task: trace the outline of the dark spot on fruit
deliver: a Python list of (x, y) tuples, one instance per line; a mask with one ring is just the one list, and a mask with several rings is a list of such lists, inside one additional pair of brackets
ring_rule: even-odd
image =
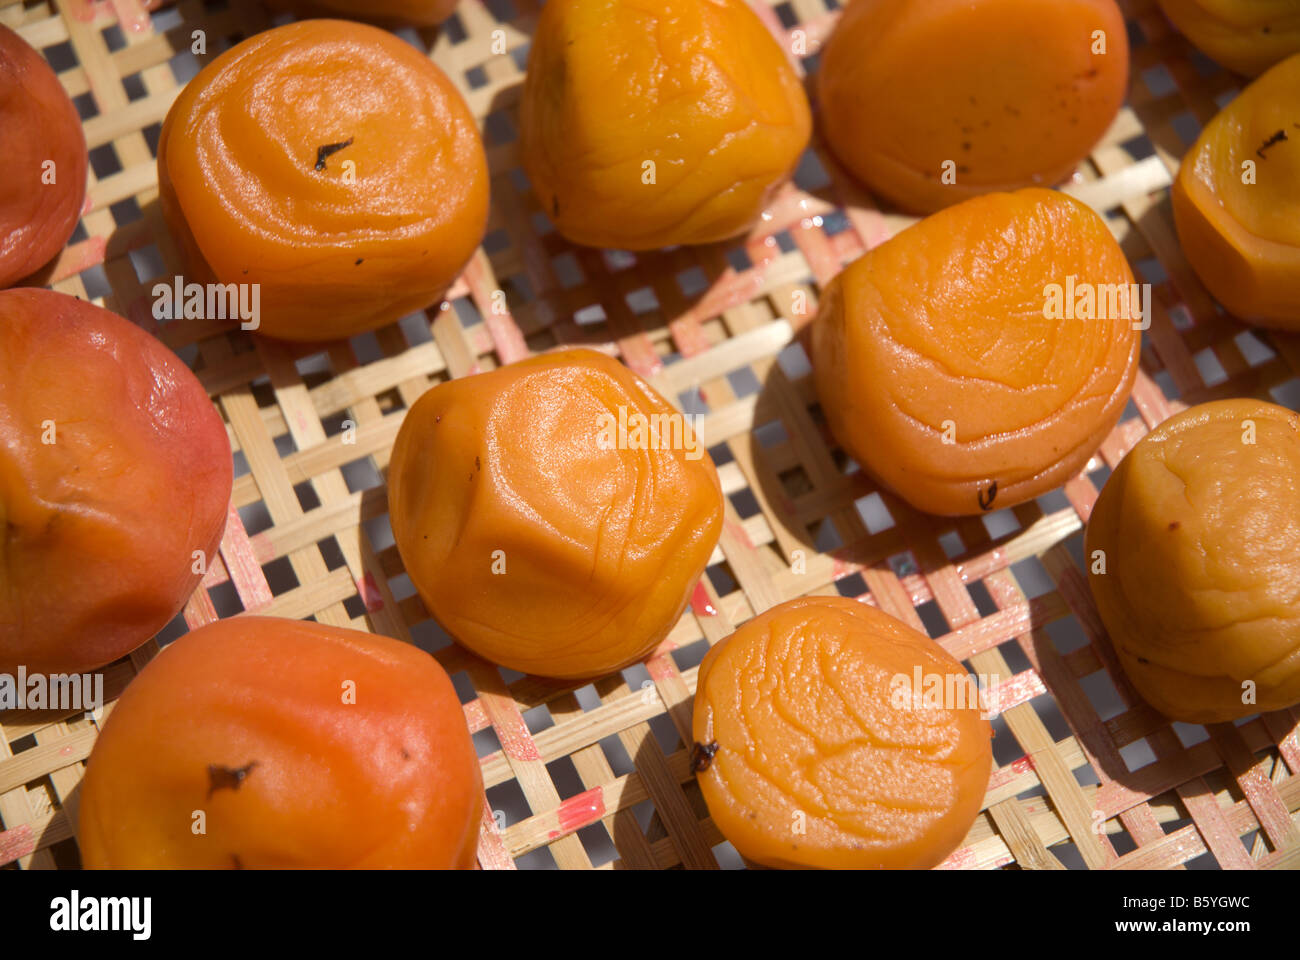
[(1174, 531), (1180, 528), (1181, 524), (1179, 521), (1174, 521), (1169, 523), (1168, 528), (1170, 531)]
[(978, 503), (982, 510), (987, 511), (992, 507), (997, 495), (998, 489), (998, 484), (995, 479), (988, 487), (978, 493)]
[(401, 755), (404, 760), (410, 760), (411, 756), (410, 752), (406, 748), (401, 748)]
[(353, 138), (349, 137), (346, 141), (322, 145), (317, 148), (317, 153), (314, 170), (318, 171), (322, 171), (326, 169), (326, 159), (330, 156), (350, 146), (353, 142)]
[(363, 262), (363, 258), (357, 258), (354, 265), (361, 265)]
[(244, 869), (242, 862), (237, 854), (231, 854), (232, 864), (232, 869), (239, 870)]
[(1269, 137), (1256, 151), (1258, 156), (1262, 159), (1266, 159), (1264, 151), (1280, 142), (1287, 141), (1288, 137), (1285, 130), (1279, 130)]
[(475, 460), (475, 467), (477, 471), (481, 471), (481, 461), (480, 457), (476, 455)]
[(1138, 657), (1137, 659), (1139, 664), (1145, 665), (1149, 665), (1150, 661), (1144, 658)]
[(215, 791), (222, 789), (238, 790), (244, 780), (257, 765), (257, 761), (251, 761), (246, 765), (239, 768), (232, 768), (213, 763), (208, 766), (209, 786), (208, 796), (211, 797)]
[(706, 771), (711, 764), (713, 758), (719, 748), (718, 742), (714, 741), (706, 745), (696, 742), (693, 746), (691, 757), (691, 767), (696, 774)]

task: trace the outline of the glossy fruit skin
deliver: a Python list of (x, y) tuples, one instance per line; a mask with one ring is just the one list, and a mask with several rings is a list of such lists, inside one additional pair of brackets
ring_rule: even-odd
[(0, 672), (12, 674), (20, 663), (31, 673), (81, 672), (109, 663), (148, 640), (179, 612), (201, 579), (193, 551), (213, 560), (224, 528), (232, 484), (231, 449), (222, 420), (196, 376), (161, 342), (117, 315), (74, 297), (41, 288), (0, 290), (0, 527), (8, 532), (0, 560)]
[[(1225, 722), (1300, 702), (1300, 415), (1283, 407), (1247, 398), (1200, 404), (1170, 418), (1142, 439), (1116, 468), (1095, 504), (1086, 532), (1085, 552), (1104, 551), (1105, 573), (1090, 565), (1089, 581), (1098, 610), (1127, 676), (1147, 702), (1171, 719), (1194, 723)], [(1255, 683), (1255, 703), (1242, 703), (1244, 681)]]
[[(547, 0), (533, 40), (521, 108), (522, 161), (540, 206), (562, 235), (579, 244), (633, 250), (719, 241), (748, 231), (793, 171), (810, 138), (811, 116), (802, 85), (773, 36), (742, 0)], [(647, 162), (654, 162), (654, 184), (646, 184)]]
[(436, 26), (450, 17), (457, 7), (459, 0), (315, 0), (315, 6), (342, 16), (356, 16), (363, 19), (420, 26)]
[[(390, 638), (315, 623), (275, 618), (238, 616), (197, 629), (165, 648), (131, 683), (113, 709), (92, 751), (82, 789), (79, 845), (86, 868), (350, 868), (461, 869), (473, 866), (482, 806), (482, 777), (460, 703), (446, 671), (421, 649)], [(195, 833), (195, 811), (205, 812), (205, 833)]]
[[(87, 175), (87, 151), (79, 115), (57, 77), (43, 57), (12, 30), (0, 24), (0, 130), (4, 131), (4, 150), (0, 160), (0, 288), (7, 287), (37, 271), (57, 255), (77, 227), (85, 199)], [(54, 183), (44, 182), (47, 161), (53, 161)]]
[(1249, 76), (1256, 76), (1287, 57), (1300, 52), (1300, 6), (1292, 0), (1157, 0), (1165, 15), (1196, 48), (1227, 69)]
[[(963, 666), (932, 640), (877, 609), (843, 597), (808, 597), (784, 603), (753, 619), (712, 648), (699, 667), (693, 719), (695, 742), (715, 748), (710, 762), (696, 777), (714, 823), (745, 858), (776, 868), (927, 869), (943, 861), (964, 840), (982, 806), (992, 763), (991, 728), (978, 699), (954, 701), (896, 705), (896, 678), (933, 677), (967, 678)], [(800, 834), (791, 829), (800, 819), (806, 831)]]
[(1090, 320), (1047, 318), (1047, 287), (1066, 284), (1131, 285), (1134, 279), (1124, 256), (1102, 219), (1084, 205), (1057, 191), (1028, 189), (972, 199), (918, 222), (850, 264), (826, 289), (811, 331), (811, 359), (818, 396), (835, 438), (872, 476), (917, 509), (939, 515), (969, 515), (1022, 503), (1060, 486), (1081, 469), (1120, 417), (1135, 379), (1140, 349), (1140, 316)]
[(408, 412), (396, 440), (389, 469), (389, 505), (392, 530), (407, 571), (429, 611), (456, 641), (489, 661), (523, 672), (557, 678), (583, 678), (605, 674), (647, 657), (676, 624), (717, 543), (724, 515), (717, 472), (704, 446), (683, 441), (680, 449), (627, 449), (601, 447), (601, 417), (618, 413), (675, 416), (674, 408), (622, 364), (593, 350), (575, 349), (541, 355), (485, 373), (440, 384), (423, 395)]
[[(485, 231), (488, 203), (488, 173), (482, 143), (468, 106), (442, 71), (403, 40), (373, 26), (336, 20), (307, 20), (261, 32), (219, 56), (185, 87), (166, 116), (157, 153), (163, 215), (186, 258), (190, 281), (260, 284), (260, 333), (282, 339), (314, 341), (342, 338), (386, 324), (438, 301), (472, 255)], [(331, 153), (321, 149), (353, 142)]]
[[(852, 0), (824, 48), (818, 72), (819, 124), (836, 159), (875, 193), (911, 213), (929, 213), (980, 194), (1036, 185), (1047, 187), (1068, 178), (1106, 132), (1123, 104), (1128, 82), (1128, 40), (1123, 15), (1114, 0), (911, 0)], [(1105, 32), (1106, 54), (1093, 54), (1093, 33)]]
[[(1206, 125), (1196, 143), (1184, 158), (1171, 192), (1176, 227), (1184, 254), (1208, 290), (1230, 312), (1243, 321), (1288, 330), (1300, 329), (1300, 131), (1292, 127), (1300, 113), (1300, 58), (1298, 54), (1272, 68), (1243, 91)], [(1245, 161), (1254, 164), (1254, 183), (1243, 183)], [(1279, 140), (1278, 132), (1294, 134)]]

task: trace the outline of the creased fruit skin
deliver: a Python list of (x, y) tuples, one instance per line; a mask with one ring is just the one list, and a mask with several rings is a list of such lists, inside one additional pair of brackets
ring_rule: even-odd
[[(749, 229), (793, 170), (808, 142), (812, 120), (803, 87), (771, 33), (742, 0), (547, 0), (533, 40), (521, 108), (522, 160), (540, 205), (562, 235), (584, 245), (634, 250), (721, 241)], [(647, 162), (654, 162), (654, 184), (644, 183)]]
[[(1175, 222), (1183, 252), (1208, 290), (1238, 319), (1266, 326), (1292, 330), (1300, 329), (1300, 57), (1298, 53), (1253, 82), (1206, 125), (1196, 143), (1184, 158), (1171, 192)], [(1246, 160), (1253, 164), (1253, 182), (1244, 183)]]
[[(879, 610), (845, 598), (812, 597), (787, 602), (751, 620), (711, 649), (699, 667), (692, 730), (697, 744), (717, 746), (709, 763), (696, 777), (713, 821), (743, 857), (777, 868), (924, 869), (937, 865), (961, 843), (981, 809), (991, 767), (991, 725), (981, 714), (978, 698), (957, 700), (957, 681), (968, 676), (959, 663), (931, 640)], [(953, 701), (896, 705), (897, 677), (913, 681), (917, 667), (924, 676), (953, 677)]]
[[(449, 869), (473, 866), (482, 806), (481, 774), (459, 699), (447, 674), (433, 658), (416, 647), (386, 637), (309, 622), (241, 615), (200, 628), (168, 646), (128, 685), (95, 744), (82, 787), (79, 843), (85, 868), (362, 868)], [(195, 811), (204, 812), (203, 832), (195, 831)]]
[(435, 302), (464, 267), (484, 234), (488, 205), (488, 179), (485, 155), (473, 116), (450, 80), (429, 60), (399, 38), (371, 26), (335, 20), (307, 20), (265, 30), (222, 54), (185, 87), (169, 112), (160, 137), (158, 164), (161, 206), (169, 227), (185, 253), (190, 281), (260, 284), (260, 333), (284, 339), (314, 341), (345, 337), (386, 324)]
[(459, 643), (490, 661), (527, 673), (568, 679), (601, 675), (646, 657), (675, 625), (718, 540), (724, 515), (719, 482), (709, 454), (688, 435), (675, 449), (618, 449), (616, 432), (606, 436), (615, 446), (602, 450), (601, 418), (636, 414), (680, 417), (661, 396), (617, 361), (591, 350), (570, 350), (543, 355), (434, 387), (412, 406), (397, 437), (389, 470), (389, 501), (392, 530), (407, 571), (432, 615)]
[(1276, 63), (1300, 51), (1300, 6), (1293, 0), (1157, 0), (1167, 17), (1193, 45), (1224, 67), (1247, 76), (1257, 76)]
[[(1170, 718), (1191, 723), (1224, 722), (1300, 702), (1300, 414), (1270, 403), (1235, 398), (1198, 405), (1167, 420), (1140, 441), (1114, 471), (1097, 500), (1086, 531), (1086, 554), (1104, 551), (1105, 573), (1091, 562), (1089, 580), (1098, 609), (1127, 676), (1147, 702)], [(1242, 703), (1244, 682), (1255, 684), (1255, 703)]]
[(12, 673), (20, 663), (31, 673), (81, 672), (109, 663), (149, 639), (178, 613), (199, 582), (194, 550), (209, 562), (217, 555), (233, 484), (231, 452), (223, 422), (195, 375), (162, 343), (117, 315), (71, 296), (44, 289), (0, 290), (0, 566), (0, 673)]
[[(1128, 43), (1123, 15), (1114, 0), (856, 0), (850, 3), (825, 46), (818, 72), (820, 125), (836, 158), (870, 189), (910, 212), (925, 214), (980, 194), (1034, 185), (1049, 186), (1068, 178), (1106, 132), (1124, 102), (1128, 80)], [(1106, 53), (1093, 53), (1095, 31), (1105, 32)]]
[(920, 221), (849, 265), (827, 288), (812, 328), (812, 364), (820, 404), (839, 443), (873, 476), (918, 509), (940, 515), (974, 514), (1023, 502), (1059, 486), (1080, 470), (1120, 417), (1136, 375), (1141, 338), (1127, 315), (1101, 320), (1046, 318), (1048, 285), (1066, 286), (1073, 275), (1078, 309), (1078, 285), (1132, 285), (1134, 276), (1105, 223), (1086, 206), (1059, 192), (1029, 189), (976, 198)]
[[(87, 171), (86, 145), (78, 113), (56, 76), (43, 57), (12, 30), (0, 24), (0, 124), (4, 145), (0, 161), (0, 288), (7, 287), (33, 273), (56, 256), (76, 228), (85, 198)], [(48, 161), (53, 161), (53, 183), (44, 182)]]

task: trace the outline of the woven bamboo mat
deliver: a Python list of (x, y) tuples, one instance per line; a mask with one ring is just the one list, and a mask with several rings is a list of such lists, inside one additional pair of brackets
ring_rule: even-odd
[[(150, 13), (135, 0), (0, 0), (0, 19), (45, 53), (81, 110), (94, 170), (82, 223), (51, 277), (54, 288), (102, 303), (155, 333), (192, 365), (225, 418), (236, 459), (235, 491), (220, 555), (182, 615), (157, 638), (105, 671), (110, 702), (163, 644), (191, 628), (244, 610), (367, 629), (421, 644), (452, 673), (480, 754), (488, 800), (478, 855), (484, 868), (710, 868), (742, 865), (710, 820), (688, 767), (691, 696), (704, 650), (757, 611), (804, 594), (859, 596), (933, 636), (975, 672), (997, 676), (993, 774), (982, 814), (945, 868), (1293, 868), (1300, 864), (1300, 712), (1296, 708), (1206, 728), (1170, 723), (1141, 702), (1123, 676), (1097, 616), (1082, 571), (1082, 527), (1109, 471), (1145, 432), (1185, 405), (1230, 395), (1253, 395), (1300, 408), (1300, 337), (1248, 331), (1219, 312), (1180, 254), (1165, 191), (1181, 154), (1239, 83), (1188, 48), (1149, 0), (1128, 2), (1134, 76), (1129, 103), (1068, 189), (1103, 213), (1156, 302), (1137, 384), (1124, 418), (1080, 476), (1037, 502), (961, 521), (922, 516), (864, 478), (833, 443), (818, 410), (799, 333), (814, 313), (818, 289), (845, 264), (912, 221), (877, 209), (816, 143), (755, 235), (720, 245), (639, 255), (571, 247), (553, 231), (519, 173), (516, 114), (529, 39), (540, 5), (534, 0), (466, 0), (442, 31), (401, 32), (445, 68), (482, 122), (492, 175), (492, 214), (484, 244), (441, 306), (350, 342), (300, 347), (265, 341), (214, 322), (152, 320), (152, 284), (183, 271), (158, 211), (154, 157), (161, 121), (181, 85), (219, 51), (274, 22), (255, 0), (187, 1)], [(660, 650), (642, 666), (581, 686), (502, 671), (450, 644), (413, 592), (389, 532), (383, 476), (403, 413), (426, 388), (562, 343), (585, 343), (616, 354), (689, 412), (699, 412), (728, 499), (725, 533), (691, 606)], [(26, 712), (0, 715), (0, 864), (28, 869), (76, 865), (76, 791), (102, 718)], [(837, 18), (835, 0), (789, 0), (764, 9), (773, 27), (815, 54)], [(207, 55), (190, 53), (196, 30), (205, 31)]]

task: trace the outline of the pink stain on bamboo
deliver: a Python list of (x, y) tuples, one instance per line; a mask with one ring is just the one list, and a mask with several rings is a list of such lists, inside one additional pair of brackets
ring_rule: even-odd
[(712, 603), (703, 581), (699, 581), (696, 585), (691, 595), (690, 606), (693, 612), (698, 616), (716, 616), (718, 612)]
[(22, 824), (0, 833), (0, 865), (4, 865), (34, 853), (37, 846), (35, 832), (31, 824)]
[(517, 706), (509, 696), (488, 691), (480, 691), (480, 700), (495, 731), (503, 751), (509, 759), (522, 762), (540, 761), (540, 754)]
[(597, 786), (564, 801), (557, 810), (557, 818), (562, 834), (568, 834), (598, 821), (606, 812), (603, 796), (603, 787)]
[(383, 598), (373, 574), (368, 570), (360, 579), (356, 581), (359, 594), (367, 612), (373, 613), (383, 609), (384, 605)]

